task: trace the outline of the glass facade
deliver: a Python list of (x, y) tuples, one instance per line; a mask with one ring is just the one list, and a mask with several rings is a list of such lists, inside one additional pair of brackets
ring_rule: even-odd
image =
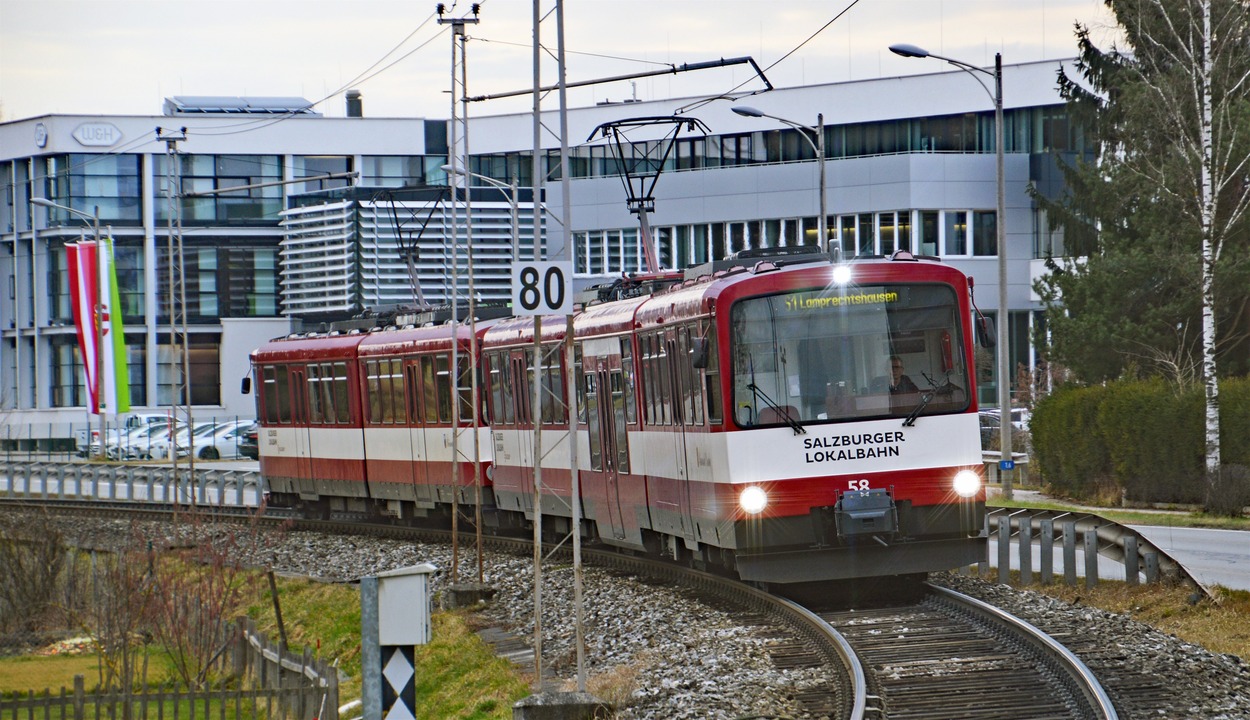
[[(184, 197), (182, 203), (182, 225), (276, 224), (283, 206), (282, 186), (248, 187), (282, 180), (282, 161), (279, 155), (213, 155), (179, 154), (178, 158), (181, 181), (180, 191), (184, 196), (199, 193), (214, 192), (200, 197)], [(167, 199), (167, 156), (153, 155), (153, 181), (158, 190), (153, 210), (158, 224), (169, 224), (169, 205)]]
[[(184, 244), (182, 261), (185, 284), (185, 312), (189, 323), (212, 322), (220, 318), (273, 317), (278, 315), (279, 288), (276, 244), (241, 243), (237, 238), (196, 239), (194, 244)], [(157, 298), (158, 320), (164, 322), (168, 319), (169, 290), (168, 251), (158, 246), (156, 267), (159, 289)]]
[[(44, 185), (42, 196), (91, 216), (98, 210), (101, 224), (126, 225), (141, 224), (142, 188), (140, 169), (141, 155), (71, 154), (42, 158)], [(82, 225), (85, 219), (59, 208), (47, 208), (48, 224), (52, 226)]]

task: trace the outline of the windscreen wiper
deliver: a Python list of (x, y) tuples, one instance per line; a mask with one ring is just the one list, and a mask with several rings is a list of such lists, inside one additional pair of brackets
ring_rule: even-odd
[(752, 391), (756, 399), (762, 399), (766, 405), (770, 407), (786, 420), (787, 424), (793, 429), (795, 435), (806, 434), (805, 428), (793, 417), (787, 409), (781, 407), (775, 402), (761, 389), (754, 383), (750, 383), (746, 387)]
[(952, 394), (956, 387), (950, 383), (949, 378), (944, 379), (943, 385), (939, 385), (926, 373), (922, 372), (921, 374), (931, 387), (931, 389), (922, 394), (920, 402), (917, 406), (902, 423), (903, 427), (913, 427), (919, 414), (923, 411), (936, 395), (941, 394)]

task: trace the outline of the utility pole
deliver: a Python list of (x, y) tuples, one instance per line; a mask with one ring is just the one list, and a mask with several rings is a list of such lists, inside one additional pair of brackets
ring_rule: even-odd
[[(177, 144), (186, 140), (186, 127), (171, 131), (157, 127), (157, 140), (166, 143), (166, 189), (169, 206), (167, 233), (167, 257), (169, 277), (169, 337), (172, 354), (169, 371), (178, 379), (173, 384), (173, 392), (169, 443), (174, 481), (178, 485), (177, 428), (180, 405), (183, 412), (187, 429), (189, 448), (193, 421), (192, 414), (185, 284), (185, 274), (182, 229), (182, 205), (181, 174)], [(194, 466), (194, 452), (189, 452), (188, 464), (191, 506), (196, 505)]]
[[(460, 456), (459, 446), (460, 419), (459, 322), (458, 304), (459, 284), (459, 241), (456, 224), (456, 193), (453, 185), (450, 202), (452, 251), (451, 326), (452, 340), (450, 378), (453, 399), (451, 448), (452, 456), (452, 564), (451, 579), (453, 584), (459, 581), (459, 555), (458, 536)], [(452, 175), (457, 174), (458, 148), (460, 144), (457, 132), (459, 117), (457, 107), (465, 96), (462, 79), (458, 94), (456, 75), (458, 42), (460, 46), (459, 65), (464, 66), (465, 25), (478, 23), (479, 3), (472, 4), (473, 18), (445, 18), (446, 6), (441, 2), (436, 7), (439, 25), (450, 25), (452, 29), (451, 66), (451, 118), (449, 132), (448, 162), (452, 167)], [(468, 217), (468, 182), (465, 175), (466, 220)], [(467, 141), (463, 158), (467, 170)], [(467, 136), (467, 122), (464, 129)]]

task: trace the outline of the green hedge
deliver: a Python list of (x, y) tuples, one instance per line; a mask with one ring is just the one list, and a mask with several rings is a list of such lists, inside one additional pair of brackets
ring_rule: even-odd
[[(1162, 380), (1109, 383), (1099, 387), (1063, 387), (1038, 402), (1031, 419), (1035, 458), (1044, 482), (1056, 493), (1078, 498), (1107, 501), (1122, 497), (1131, 501), (1201, 503), (1206, 500), (1204, 445), (1204, 392), (1201, 386), (1179, 394)], [(1250, 378), (1233, 378), (1220, 381), (1222, 465), (1250, 465)]]

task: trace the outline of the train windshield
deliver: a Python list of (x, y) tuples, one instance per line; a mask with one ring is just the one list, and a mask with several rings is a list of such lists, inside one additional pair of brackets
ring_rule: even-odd
[(733, 413), (738, 426), (747, 427), (874, 418), (920, 416), (962, 411), (969, 407), (969, 364), (964, 356), (957, 298), (953, 287), (941, 284), (891, 284), (840, 289), (822, 288), (747, 299), (737, 302), (731, 310), (731, 340), (734, 380)]

